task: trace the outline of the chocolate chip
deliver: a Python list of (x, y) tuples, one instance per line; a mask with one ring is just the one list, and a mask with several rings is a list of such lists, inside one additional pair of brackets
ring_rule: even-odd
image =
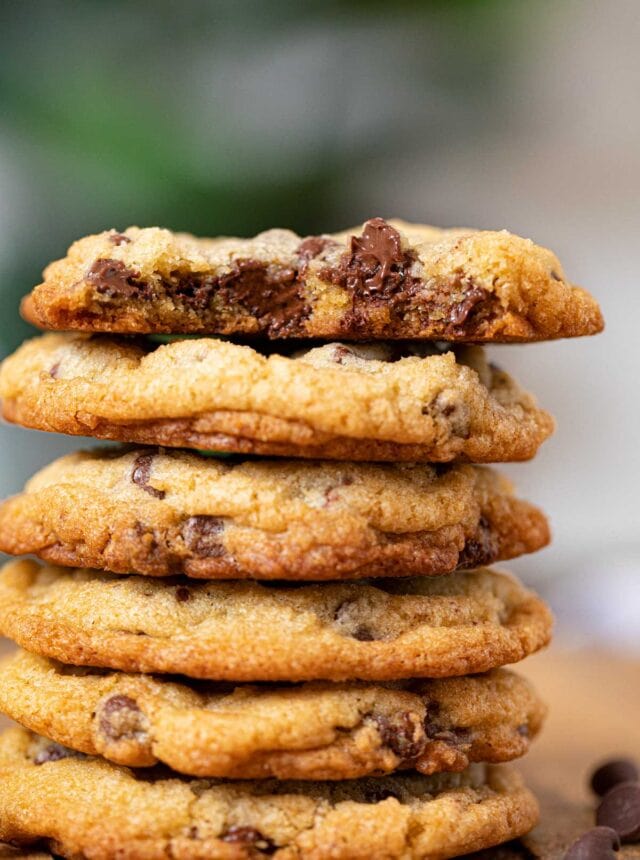
[(561, 276), (554, 270), (552, 269), (550, 272), (551, 277), (555, 280), (557, 281), (561, 281), (563, 280)]
[(317, 236), (310, 236), (302, 241), (297, 250), (297, 254), (302, 260), (306, 262), (317, 257), (326, 247), (337, 244), (335, 241), (327, 237)]
[(377, 726), (382, 742), (387, 746), (401, 759), (406, 762), (415, 759), (422, 754), (427, 743), (427, 739), (419, 718), (416, 714), (409, 712), (403, 712), (390, 717), (383, 715), (374, 715), (372, 719)]
[(57, 380), (60, 367), (60, 363), (59, 361), (53, 364), (49, 371), (49, 373), (50, 377)]
[(435, 420), (442, 418), (446, 419), (449, 425), (451, 434), (457, 437), (465, 439), (470, 436), (470, 414), (468, 406), (457, 398), (450, 390), (440, 392), (433, 400), (423, 406), (421, 410), (423, 415), (430, 415)]
[(473, 538), (468, 538), (459, 556), (458, 568), (463, 569), (473, 568), (493, 563), (498, 558), (498, 544), (497, 537), (492, 530), (488, 520), (483, 515), (479, 519), (476, 533)]
[(236, 261), (233, 270), (229, 273), (218, 278), (216, 286), (218, 295), (225, 304), (241, 306), (258, 321), (260, 329), (273, 337), (285, 335), (305, 335), (304, 322), (310, 314), (310, 308), (303, 296), (298, 277), (298, 271), (294, 268), (272, 268), (259, 261), (246, 259)]
[(137, 456), (134, 462), (131, 477), (132, 482), (152, 496), (159, 499), (164, 499), (166, 494), (164, 490), (159, 490), (153, 487), (148, 483), (150, 476), (154, 454), (152, 453), (144, 453)]
[(225, 524), (223, 518), (205, 515), (196, 515), (187, 519), (182, 528), (182, 536), (188, 549), (201, 557), (220, 557), (225, 555), (225, 550), (221, 536), (224, 530)]
[(131, 243), (132, 240), (124, 234), (118, 232), (114, 232), (109, 235), (109, 239), (114, 245), (119, 246), (123, 244)]
[(636, 781), (640, 778), (639, 770), (635, 763), (629, 759), (615, 759), (602, 763), (593, 773), (590, 780), (590, 786), (594, 793), (599, 796), (603, 796), (612, 788), (621, 782)]
[(386, 280), (392, 273), (394, 267), (404, 266), (405, 258), (402, 248), (400, 233), (382, 218), (376, 218), (368, 221), (364, 226), (362, 237), (351, 237), (351, 251), (352, 261), (361, 270), (362, 286), (371, 293), (379, 292), (383, 289)]
[(441, 709), (440, 703), (436, 701), (431, 701), (427, 704), (424, 722), (425, 732), (429, 740), (438, 741), (442, 741), (453, 747), (463, 747), (468, 745), (471, 741), (471, 731), (468, 727), (444, 726), (442, 720), (440, 719)]
[(615, 785), (602, 799), (596, 811), (596, 824), (613, 828), (623, 843), (640, 841), (640, 782), (625, 782)]
[(359, 641), (376, 641), (376, 637), (367, 624), (363, 622), (357, 617), (358, 613), (358, 604), (356, 600), (344, 600), (336, 609), (334, 613), (334, 619), (341, 633)]
[(103, 294), (110, 298), (129, 298), (148, 297), (148, 286), (145, 282), (140, 280), (140, 272), (129, 268), (121, 261), (113, 259), (97, 259), (85, 274), (85, 280), (94, 285), (98, 293)]
[(459, 302), (451, 307), (449, 315), (449, 322), (454, 327), (459, 327), (466, 323), (475, 308), (487, 299), (489, 295), (487, 291), (473, 284), (473, 282), (467, 279), (462, 279), (465, 286), (464, 298)]
[(340, 497), (339, 491), (341, 487), (351, 486), (354, 482), (353, 476), (345, 475), (335, 484), (326, 488), (324, 493), (325, 501), (325, 505), (328, 505), (338, 500)]
[(334, 349), (332, 355), (332, 359), (335, 363), (340, 364), (344, 363), (345, 358), (354, 356), (353, 351), (347, 347), (341, 344), (337, 344)]
[(271, 854), (275, 852), (276, 848), (275, 844), (261, 833), (258, 829), (246, 826), (232, 826), (220, 837), (223, 842), (230, 844), (251, 845), (266, 854)]
[(423, 285), (422, 281), (412, 276), (411, 271), (414, 261), (412, 253), (403, 251), (400, 233), (382, 218), (375, 218), (365, 223), (361, 237), (352, 236), (349, 249), (342, 257), (338, 265), (322, 269), (319, 274), (321, 278), (350, 292), (352, 297), (352, 309), (343, 317), (342, 328), (349, 332), (364, 331), (368, 322), (370, 305), (384, 303), (389, 313), (400, 317), (405, 313), (412, 299)]
[(175, 593), (176, 600), (181, 603), (188, 602), (191, 598), (191, 592), (189, 588), (185, 586), (177, 586)]
[(51, 742), (39, 750), (33, 758), (34, 764), (39, 765), (49, 762), (53, 762), (61, 760), (65, 758), (73, 757), (77, 757), (77, 753), (55, 742)]
[(105, 700), (100, 709), (99, 726), (103, 735), (113, 740), (130, 739), (139, 739), (146, 733), (148, 722), (146, 717), (132, 698), (125, 695), (117, 694)]
[(613, 859), (620, 846), (620, 841), (616, 832), (611, 827), (599, 826), (586, 832), (573, 842), (565, 855), (565, 860), (606, 860)]

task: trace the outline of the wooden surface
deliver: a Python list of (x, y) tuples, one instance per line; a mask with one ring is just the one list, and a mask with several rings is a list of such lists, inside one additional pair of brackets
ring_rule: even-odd
[[(518, 671), (530, 678), (549, 705), (550, 710), (545, 729), (528, 756), (516, 765), (540, 799), (542, 810), (541, 824), (525, 841), (525, 849), (515, 845), (512, 853), (485, 852), (482, 858), (517, 857), (540, 858), (544, 860), (562, 860), (567, 847), (579, 833), (593, 825), (594, 801), (588, 790), (588, 777), (595, 764), (613, 755), (628, 755), (640, 759), (640, 660), (598, 653), (581, 652), (573, 654), (551, 649), (518, 665)], [(626, 846), (618, 856), (640, 860), (640, 847)], [(8, 650), (7, 643), (1, 643), (0, 652)], [(9, 724), (0, 717), (0, 726)]]

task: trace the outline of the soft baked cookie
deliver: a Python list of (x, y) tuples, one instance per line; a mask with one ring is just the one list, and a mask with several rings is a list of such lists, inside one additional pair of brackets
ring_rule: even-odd
[(549, 542), (548, 524), (540, 509), (515, 497), (508, 481), (488, 469), (466, 465), (443, 466), (294, 461), (238, 461), (208, 457), (174, 449), (105, 449), (68, 455), (46, 467), (29, 481), (24, 492), (0, 505), (0, 551), (16, 555), (33, 553), (53, 563), (159, 576), (186, 572), (191, 577), (315, 580), (420, 574), (442, 574), (458, 568), (484, 565), (541, 548)]
[(168, 770), (134, 771), (96, 758), (80, 756), (21, 729), (14, 729), (0, 737), (0, 839), (26, 844), (43, 838), (54, 852), (69, 858), (140, 860), (237, 860), (271, 856), (281, 860), (371, 860), (443, 860), (522, 835), (534, 826), (538, 817), (537, 803), (515, 772), (501, 766), (473, 765), (463, 773), (426, 776), (415, 774), (340, 782), (214, 781), (179, 778)]
[(23, 316), (43, 328), (126, 333), (264, 334), (271, 338), (310, 337), (333, 340), (415, 338), (481, 342), (529, 341), (593, 334), (604, 326), (598, 305), (587, 292), (568, 283), (558, 259), (548, 250), (505, 231), (445, 230), (376, 218), (343, 233), (303, 238), (288, 230), (270, 230), (251, 239), (201, 239), (156, 228), (130, 228), (123, 233), (108, 231), (74, 242), (65, 258), (46, 268), (43, 282), (22, 303)]
[(546, 710), (527, 681), (504, 669), (469, 677), (416, 681), (384, 687), (352, 682), (348, 684), (309, 683), (298, 686), (236, 686), (196, 683), (72, 667), (21, 651), (0, 663), (0, 711), (35, 732), (75, 750), (134, 767), (147, 767), (161, 762), (182, 773), (203, 777), (305, 779), (347, 779), (413, 768), (425, 774), (464, 770), (472, 761), (503, 762), (525, 754), (540, 728)]
[(7, 563), (0, 576), (0, 632), (30, 651), (75, 665), (104, 666), (129, 671), (172, 673), (216, 680), (251, 681), (349, 680), (389, 680), (418, 677), (443, 677), (484, 671), (522, 659), (548, 642), (551, 630), (551, 616), (544, 603), (510, 576), (483, 569), (446, 576), (377, 581), (375, 586), (363, 583), (327, 583), (316, 585), (267, 585), (254, 582), (202, 582), (117, 576), (91, 571), (42, 566), (28, 559)]
[(251, 348), (215, 339), (181, 340), (153, 348), (151, 343), (96, 336), (51, 334), (29, 341), (4, 362), (0, 375), (0, 394), (5, 418), (32, 428), (134, 442), (277, 455), (353, 460), (430, 461), (467, 460), (481, 462), (529, 459), (553, 429), (553, 420), (504, 373), (488, 365), (480, 348), (463, 348), (442, 354), (430, 344), (417, 346), (426, 356), (399, 353), (385, 344), (349, 347), (333, 343), (294, 354), (265, 356)]

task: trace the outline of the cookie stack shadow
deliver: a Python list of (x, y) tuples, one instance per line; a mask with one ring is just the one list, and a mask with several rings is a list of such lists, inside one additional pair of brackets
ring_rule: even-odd
[(529, 459), (553, 429), (552, 419), (505, 372), (487, 361), (481, 343), (520, 342), (597, 333), (603, 322), (594, 299), (567, 281), (554, 254), (512, 234), (431, 228), (374, 219), (350, 232), (305, 238), (277, 229), (251, 239), (200, 240), (151, 227), (86, 237), (46, 270), (44, 282), (23, 301), (23, 315), (49, 332), (24, 344), (1, 368), (0, 393), (4, 418), (27, 427), (126, 443), (65, 456), (36, 474), (21, 493), (0, 505), (0, 551), (39, 558), (10, 561), (0, 575), (0, 631), (21, 647), (0, 665), (0, 710), (22, 725), (0, 737), (0, 840), (74, 858), (448, 858), (522, 837), (537, 821), (536, 801), (508, 762), (526, 753), (543, 722), (546, 709), (528, 682), (506, 668), (549, 643), (552, 619), (544, 602), (509, 574), (486, 567), (545, 547), (550, 537), (544, 513), (516, 495), (509, 482), (485, 463)]

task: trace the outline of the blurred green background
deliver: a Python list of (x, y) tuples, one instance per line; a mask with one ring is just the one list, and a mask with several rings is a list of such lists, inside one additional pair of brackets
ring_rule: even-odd
[[(437, 0), (382, 2), (272, 2), (4, 0), (0, 10), (0, 352), (10, 352), (29, 330), (17, 317), (18, 298), (38, 282), (42, 268), (79, 236), (106, 228), (156, 224), (203, 234), (248, 234), (277, 225), (307, 232), (336, 230), (378, 214), (441, 224), (512, 229), (558, 251), (571, 278), (589, 288), (603, 303), (609, 331), (597, 340), (498, 349), (501, 361), (558, 417), (559, 430), (534, 463), (510, 468), (527, 495), (550, 510), (557, 538), (552, 550), (514, 565), (524, 576), (545, 583), (561, 612), (577, 607), (578, 630), (638, 642), (638, 460), (635, 428), (640, 422), (640, 400), (635, 391), (640, 368), (635, 309), (639, 308), (636, 259), (640, 190), (640, 5), (634, 0)], [(15, 492), (35, 469), (79, 441), (2, 427), (0, 441), (0, 492)], [(613, 595), (607, 580), (615, 569), (619, 586)], [(600, 605), (617, 601), (603, 622)]]

